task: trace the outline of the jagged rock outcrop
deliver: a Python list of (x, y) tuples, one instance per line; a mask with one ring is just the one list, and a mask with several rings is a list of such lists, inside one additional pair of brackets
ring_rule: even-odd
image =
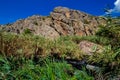
[(58, 37), (62, 35), (75, 35), (84, 36), (91, 35), (95, 34), (95, 30), (96, 32), (98, 28), (98, 25), (104, 25), (106, 21), (102, 18), (93, 16), (89, 14), (87, 14), (83, 12), (77, 11), (79, 10), (74, 10), (63, 7), (56, 7), (53, 12), (51, 12), (50, 16), (41, 16), (35, 15), (31, 17), (26, 18), (26, 19), (16, 21), (15, 23), (8, 25), (7, 24), (5, 28), (4, 26), (4, 30), (8, 32), (13, 32), (19, 34), (19, 33), (23, 33), (25, 29), (28, 29), (33, 33), (37, 35), (44, 36), (44, 37), (53, 39)]

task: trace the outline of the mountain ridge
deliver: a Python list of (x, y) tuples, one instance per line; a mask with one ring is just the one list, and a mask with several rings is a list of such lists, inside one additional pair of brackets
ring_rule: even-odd
[(29, 29), (33, 34), (42, 36), (48, 38), (54, 39), (60, 36), (72, 35), (85, 36), (94, 35), (97, 30), (99, 25), (105, 25), (106, 21), (105, 19), (97, 16), (93, 16), (89, 14), (76, 10), (71, 9), (64, 7), (56, 7), (50, 14), (49, 16), (44, 16), (34, 15), (25, 19), (18, 20), (12, 24), (4, 25), (6, 26), (2, 29), (8, 32), (12, 32), (18, 34), (22, 33), (27, 29)]

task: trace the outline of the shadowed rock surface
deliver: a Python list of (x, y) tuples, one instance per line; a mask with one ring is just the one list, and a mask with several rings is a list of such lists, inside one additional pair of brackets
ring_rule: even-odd
[(39, 35), (47, 38), (54, 39), (62, 35), (64, 36), (67, 35), (77, 35), (82, 36), (93, 35), (97, 30), (99, 25), (104, 25), (106, 23), (105, 19), (104, 19), (100, 17), (93, 16), (89, 14), (76, 10), (69, 9), (65, 7), (57, 7), (52, 11), (54, 12), (51, 12), (49, 16), (44, 16), (34, 15), (25, 19), (23, 19), (19, 20), (12, 24), (9, 24), (5, 25), (4, 30), (8, 32), (11, 32), (19, 34), (19, 33), (23, 33), (25, 29), (29, 29), (30, 31), (36, 35)]

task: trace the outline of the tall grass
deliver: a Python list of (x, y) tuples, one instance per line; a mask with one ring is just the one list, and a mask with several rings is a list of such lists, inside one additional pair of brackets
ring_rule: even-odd
[(1, 56), (0, 57), (0, 79), (5, 80), (93, 80), (93, 77), (89, 76), (84, 70), (79, 71), (75, 69), (73, 69), (71, 65), (66, 63), (65, 61), (61, 61), (59, 62), (54, 60), (56, 59), (46, 58), (44, 59), (39, 61), (38, 63), (34, 62), (34, 60), (30, 59), (25, 59), (24, 57), (20, 58), (18, 59), (20, 60), (13, 59), (13, 57), (6, 58)]
[[(80, 71), (73, 68), (72, 67), (72, 66), (68, 64), (64, 61), (59, 62), (52, 59), (46, 58), (48, 56), (54, 57), (58, 57), (70, 59), (74, 59), (79, 60), (86, 59), (86, 63), (98, 66), (101, 68), (101, 71), (97, 73), (95, 72), (91, 72), (90, 70), (91, 75), (95, 77), (95, 79), (99, 80), (102, 79), (113, 79), (113, 77), (119, 74), (120, 74), (120, 49), (118, 44), (117, 43), (117, 48), (114, 49), (113, 43), (111, 38), (104, 36), (96, 35), (83, 37), (77, 36), (62, 36), (59, 38), (55, 40), (46, 39), (42, 37), (33, 35), (26, 34), (22, 34), (18, 35), (10, 33), (2, 32), (0, 32), (0, 79), (12, 79), (21, 80), (25, 79), (45, 80), (93, 80), (93, 77), (91, 77), (86, 73), (89, 73), (89, 71), (82, 70)], [(102, 46), (105, 50), (101, 53), (94, 53), (93, 55), (89, 56), (85, 56), (81, 51), (79, 48), (78, 44), (84, 40), (94, 42), (94, 43), (102, 45)], [(119, 40), (119, 36), (117, 36), (117, 40)]]
[(56, 54), (61, 57), (66, 57), (80, 59), (82, 56), (82, 54), (77, 44), (70, 40), (65, 40), (60, 38), (56, 40), (52, 40), (46, 39), (42, 37), (31, 35), (33, 36), (29, 35), (17, 35), (9, 33), (2, 33), (1, 38), (0, 36), (1, 50), (0, 48), (1, 53), (4, 53), (4, 55), (9, 56), (18, 56), (16, 57), (23, 55), (26, 57), (44, 57), (49, 55), (53, 55)]

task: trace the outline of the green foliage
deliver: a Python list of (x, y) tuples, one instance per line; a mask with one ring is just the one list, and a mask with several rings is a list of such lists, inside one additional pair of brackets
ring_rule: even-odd
[(77, 36), (69, 36), (61, 37), (59, 38), (63, 40), (66, 41), (64, 40), (68, 41), (72, 41), (77, 44), (78, 44), (82, 41), (85, 40), (89, 41), (102, 45), (109, 45), (110, 44), (110, 40), (108, 38), (100, 36), (93, 35), (91, 36), (81, 36), (83, 37)]
[[(109, 41), (110, 39), (110, 45), (112, 45), (112, 47), (116, 47), (114, 48), (119, 47), (120, 43), (120, 24), (117, 23), (119, 23), (119, 19), (115, 18), (112, 18), (112, 19), (111, 23), (108, 23), (104, 26), (99, 26), (100, 28), (96, 34), (97, 36), (101, 36), (107, 38), (108, 38)], [(106, 21), (109, 22), (109, 21), (110, 20)]]
[[(105, 74), (101, 76), (105, 78), (103, 79), (110, 79), (112, 80), (114, 77), (115, 76), (119, 74), (120, 74), (120, 65), (119, 67), (120, 63), (120, 51), (119, 53), (120, 47), (120, 28), (119, 19), (117, 18), (112, 18), (109, 14), (108, 16), (110, 17), (107, 17), (107, 24), (104, 26), (100, 25), (102, 26), (99, 26), (99, 29), (97, 33), (95, 34), (99, 37), (104, 37), (102, 38), (107, 39), (107, 44), (105, 48), (104, 46), (105, 50), (101, 53), (99, 54), (95, 54), (91, 56), (90, 55), (88, 62), (94, 64), (99, 65), (97, 66), (101, 66), (102, 69), (101, 74)], [(104, 40), (103, 41), (104, 43)]]
[[(77, 70), (73, 68), (72, 67), (72, 66), (68, 64), (64, 61), (59, 62), (54, 60), (55, 59), (46, 58), (46, 56), (50, 56), (52, 57), (56, 55), (58, 56), (56, 57), (75, 59), (79, 60), (86, 59), (86, 62), (93, 65), (98, 66), (101, 68), (101, 72), (92, 72), (90, 71), (92, 76), (94, 76), (96, 80), (101, 79), (113, 79), (113, 76), (120, 74), (120, 47), (120, 26), (119, 22), (117, 18), (113, 18), (112, 21), (104, 26), (99, 26), (100, 28), (96, 34), (97, 35), (90, 36), (86, 36), (82, 37), (78, 36), (62, 36), (56, 40), (52, 40), (46, 39), (43, 37), (32, 35), (31, 36), (32, 32), (28, 29), (26, 29), (23, 34), (16, 35), (14, 34), (4, 32), (0, 32), (0, 55), (1, 53), (0, 60), (0, 79), (9, 79), (7, 80), (16, 79), (21, 80), (25, 79), (46, 80), (93, 80), (93, 77), (88, 76), (89, 71), (84, 70)], [(104, 49), (102, 53), (94, 53), (94, 55), (89, 56), (85, 56), (80, 50), (78, 44), (84, 40), (85, 40), (93, 42), (97, 44), (100, 44), (103, 48)], [(26, 34), (30, 34), (31, 35), (26, 35)]]
[(11, 80), (15, 79), (18, 80), (93, 80), (93, 77), (91, 77), (84, 71), (74, 70), (71, 65), (68, 64), (64, 61), (60, 61), (62, 62), (55, 61), (55, 59), (46, 58), (42, 60), (41, 60), (37, 63), (35, 62), (31, 59), (25, 59), (24, 57), (17, 59), (19, 60), (12, 58), (14, 57), (8, 57), (10, 58), (2, 57), (1, 55), (0, 60), (0, 79)]
[(31, 30), (27, 28), (26, 28), (23, 33), (24, 34), (32, 34)]
[[(120, 58), (119, 60), (120, 54), (120, 50), (119, 52), (120, 49), (119, 49), (115, 51), (112, 50), (111, 46), (106, 46), (104, 51), (102, 52), (104, 53), (96, 54), (95, 54), (91, 56), (89, 56), (88, 61), (88, 63), (95, 64), (100, 67), (101, 67), (101, 74), (104, 79), (107, 77), (111, 78), (111, 79), (116, 75), (120, 73), (120, 65), (119, 67), (120, 63)], [(103, 74), (105, 75), (102, 75)]]
[(36, 55), (41, 57), (49, 55), (53, 54), (51, 55), (57, 54), (60, 58), (60, 56), (63, 57), (69, 57), (75, 59), (75, 58), (77, 59), (81, 59), (82, 57), (81, 51), (80, 51), (78, 46), (77, 45), (77, 44), (70, 40), (66, 40), (63, 38), (62, 37), (56, 40), (52, 40), (46, 39), (42, 37), (38, 36), (24, 35), (20, 34), (22, 35), (18, 35), (3, 33), (1, 39), (2, 39), (1, 44), (2, 42), (1, 48), (2, 46), (1, 51), (3, 53), (5, 53), (5, 55), (10, 56), (10, 55), (14, 56), (18, 55), (16, 56), (25, 55), (26, 57), (33, 56), (31, 55), (35, 56), (36, 56)]

